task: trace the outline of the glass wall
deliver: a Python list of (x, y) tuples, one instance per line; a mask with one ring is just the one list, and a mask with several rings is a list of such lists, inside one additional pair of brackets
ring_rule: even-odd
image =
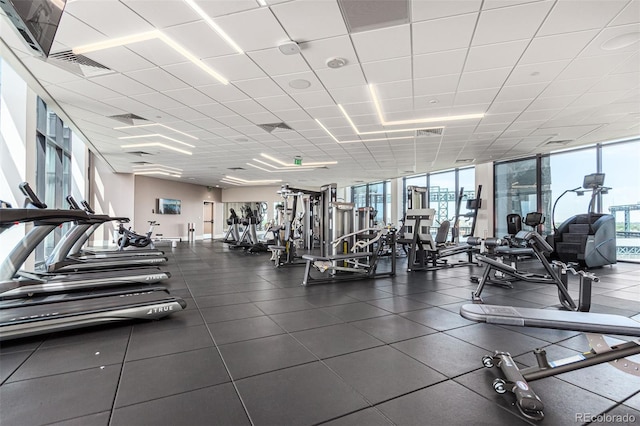
[(572, 216), (588, 212), (591, 196), (591, 192), (582, 188), (584, 176), (593, 173), (605, 173), (604, 185), (611, 188), (608, 192), (597, 197), (595, 201), (594, 212), (614, 214), (616, 221), (616, 242), (618, 249), (617, 260), (640, 260), (640, 139), (617, 142), (530, 158), (494, 164), (495, 207), (494, 214), (496, 236), (506, 235), (506, 214), (517, 213), (523, 217), (529, 212), (540, 211), (547, 218), (542, 230), (546, 234), (553, 232), (553, 223), (557, 226)]
[(375, 223), (383, 225), (389, 222), (391, 218), (391, 204), (390, 181), (372, 183), (356, 186), (351, 188), (351, 198), (356, 208), (363, 207), (372, 207), (376, 210)]

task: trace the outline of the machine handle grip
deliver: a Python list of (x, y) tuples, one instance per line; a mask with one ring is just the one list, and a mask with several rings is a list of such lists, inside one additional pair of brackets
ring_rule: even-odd
[(40, 200), (30, 186), (28, 182), (22, 182), (19, 186), (20, 189), (27, 198), (28, 196), (28, 200), (25, 200), (25, 207), (29, 203), (33, 205), (34, 207), (42, 209), (46, 209), (47, 205)]

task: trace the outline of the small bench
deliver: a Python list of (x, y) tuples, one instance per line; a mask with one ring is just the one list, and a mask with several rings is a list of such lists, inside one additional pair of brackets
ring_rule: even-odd
[(310, 275), (312, 262), (320, 261), (325, 262), (329, 262), (353, 259), (360, 259), (370, 257), (375, 254), (371, 252), (357, 252), (355, 253), (340, 254), (329, 256), (324, 256), (308, 254), (303, 254), (302, 259), (306, 261), (305, 272), (304, 278), (302, 284), (304, 286), (308, 285), (310, 279), (312, 279)]

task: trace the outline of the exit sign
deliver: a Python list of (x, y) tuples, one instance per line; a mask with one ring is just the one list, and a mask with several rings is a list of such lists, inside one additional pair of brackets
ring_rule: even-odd
[(302, 165), (302, 158), (298, 157), (297, 157), (295, 158), (294, 159), (294, 165), (298, 166)]

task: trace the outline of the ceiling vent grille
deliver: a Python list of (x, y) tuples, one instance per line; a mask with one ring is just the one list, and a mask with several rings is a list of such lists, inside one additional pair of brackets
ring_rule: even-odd
[(459, 159), (455, 160), (455, 163), (470, 163), (474, 161), (474, 159)]
[(438, 135), (442, 135), (444, 128), (445, 127), (440, 127), (438, 128), (434, 128), (420, 129), (416, 130), (416, 136), (418, 137), (425, 136)]
[[(141, 156), (146, 156), (153, 155), (153, 154), (143, 151), (127, 151), (125, 152), (132, 155)], [(145, 161), (144, 163), (146, 163)]]
[(89, 58), (82, 55), (76, 55), (70, 50), (50, 54), (46, 60), (48, 62), (75, 74), (85, 77), (92, 77), (107, 74), (114, 73), (114, 71), (107, 67)]
[(240, 170), (245, 170), (245, 168), (241, 167), (231, 167), (227, 169), (230, 170), (237, 171)]
[(124, 113), (126, 114), (122, 114), (110, 116), (107, 117), (116, 120), (129, 125), (136, 125), (135, 121), (143, 121), (148, 122), (149, 120), (132, 113)]
[[(147, 165), (152, 164), (152, 163), (145, 161), (133, 161), (135, 162), (131, 162), (131, 164), (138, 165)], [(141, 152), (143, 151), (138, 151)]]
[(571, 142), (574, 142), (571, 140), (551, 140), (553, 141), (549, 141), (544, 145), (565, 145)]
[(269, 133), (273, 133), (274, 131), (278, 129), (287, 130), (293, 130), (290, 126), (283, 122), (278, 122), (280, 123), (274, 123), (258, 124), (258, 126)]
[(339, 5), (350, 33), (359, 32), (405, 24), (409, 22), (409, 0), (338, 0)]

